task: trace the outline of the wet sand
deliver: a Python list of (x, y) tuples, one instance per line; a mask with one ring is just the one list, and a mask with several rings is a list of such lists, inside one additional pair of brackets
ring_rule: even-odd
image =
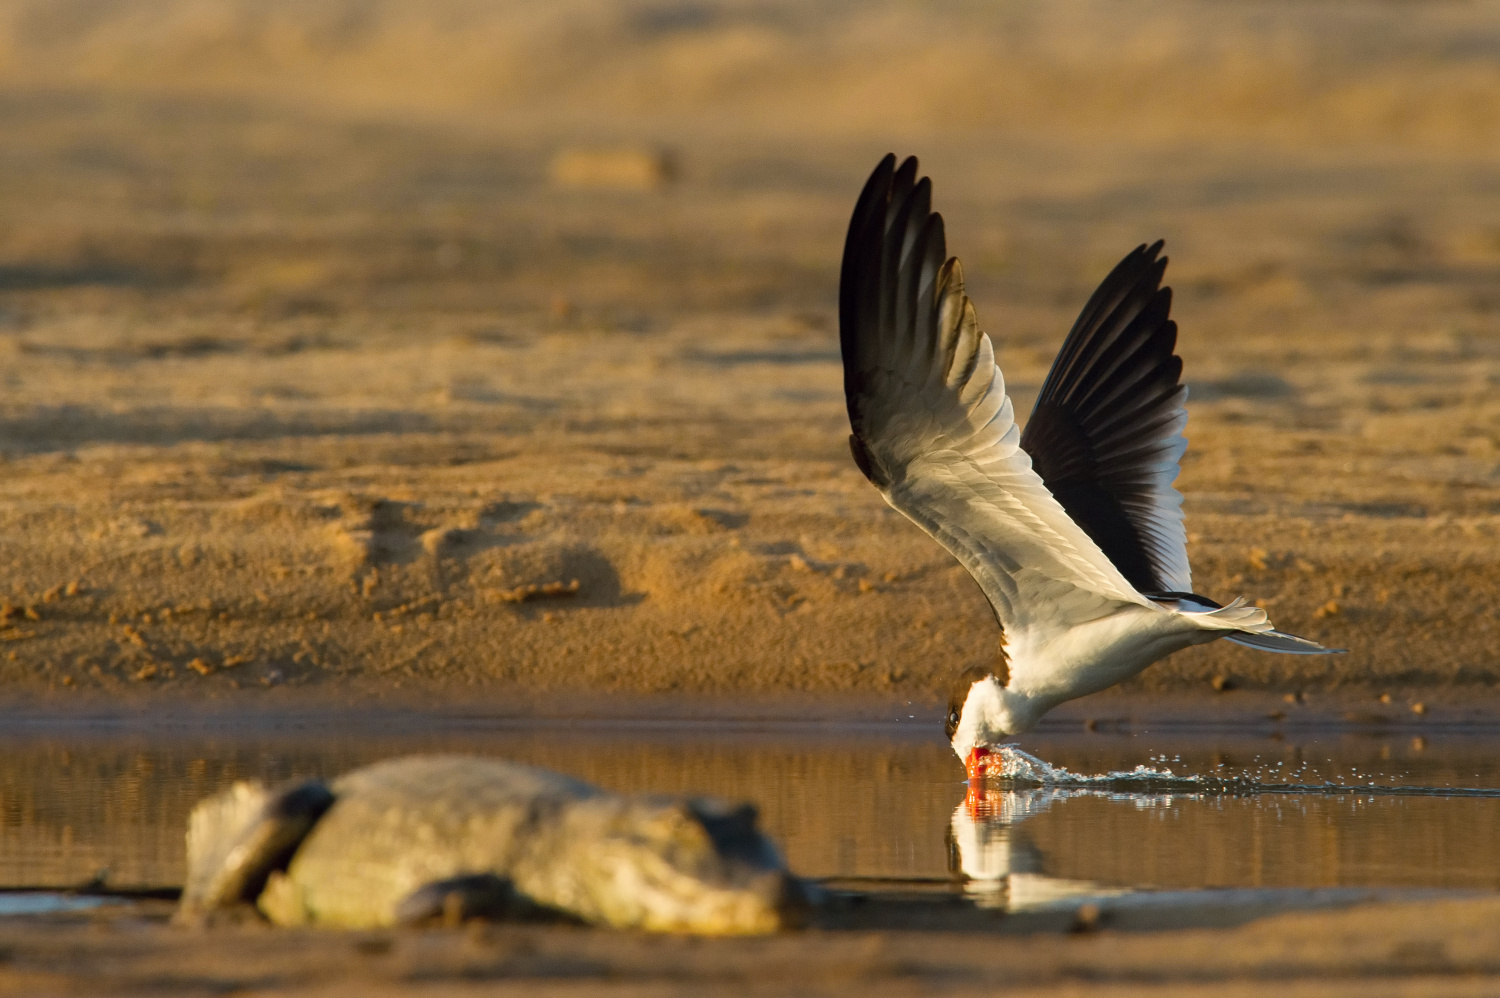
[(701, 993), (862, 995), (877, 986), (882, 994), (1105, 994), (1116, 995), (1263, 994), (1268, 987), (1289, 995), (1490, 995), (1500, 981), (1500, 901), (1485, 899), (1368, 906), (1342, 911), (1280, 915), (1236, 927), (1160, 932), (1143, 923), (1094, 931), (1011, 934), (1001, 922), (993, 932), (824, 930), (747, 940), (702, 940), (546, 927), (484, 927), (399, 933), (338, 933), (243, 927), (193, 933), (165, 927), (165, 908), (146, 903), (126, 912), (11, 920), (0, 934), (8, 958), (0, 974), (0, 994), (118, 994), (438, 995), (483, 993), (652, 995)]

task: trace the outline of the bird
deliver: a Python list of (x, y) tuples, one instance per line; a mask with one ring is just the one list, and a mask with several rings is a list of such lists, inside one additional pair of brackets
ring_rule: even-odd
[(1104, 279), (1082, 309), (1046, 377), (1024, 430), (1018, 425), (990, 337), (980, 330), (957, 257), (948, 257), (943, 218), (932, 210), (931, 179), (918, 176), (918, 160), (887, 155), (871, 174), (856, 203), (846, 237), (839, 286), (840, 343), (853, 461), (888, 503), (944, 547), (973, 575), (1001, 628), (1000, 652), (993, 664), (966, 669), (954, 683), (945, 718), (946, 735), (972, 781), (998, 774), (1003, 740), (1029, 731), (1056, 705), (1114, 686), (1177, 650), (1222, 638), (1271, 653), (1326, 654), (1341, 651), (1274, 628), (1264, 610), (1239, 597), (1225, 605), (1193, 592), (1181, 495), (1174, 486), (1185, 447), (1187, 386), (1183, 386), (1162, 241), (1134, 248)]

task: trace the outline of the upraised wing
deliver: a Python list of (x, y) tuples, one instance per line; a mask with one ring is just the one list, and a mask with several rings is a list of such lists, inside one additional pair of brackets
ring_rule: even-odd
[(1180, 383), (1182, 363), (1175, 354), (1176, 326), (1170, 319), (1171, 289), (1160, 287), (1167, 260), (1159, 257), (1162, 243), (1137, 248), (1115, 267), (1089, 299), (1052, 366), (1020, 440), (1040, 477), (1074, 522), (1093, 539), (1134, 588), (1144, 593), (1192, 592), (1180, 493), (1173, 487), (1185, 442), (1187, 388)]
[(887, 156), (872, 174), (857, 203), (846, 240), (840, 291), (840, 331), (854, 460), (892, 506), (910, 518), (958, 558), (979, 583), (1005, 629), (1015, 635), (1037, 628), (1066, 627), (1112, 613), (1122, 603), (1150, 605), (1049, 491), (1020, 442), (1021, 435), (988, 337), (981, 332), (956, 259), (947, 258), (942, 217), (930, 211), (931, 182), (918, 178), (915, 158), (896, 168), (895, 156)]

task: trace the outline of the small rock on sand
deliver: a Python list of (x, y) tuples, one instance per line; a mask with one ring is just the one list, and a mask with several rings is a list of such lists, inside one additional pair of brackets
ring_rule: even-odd
[(573, 147), (560, 150), (550, 162), (549, 176), (553, 184), (560, 187), (582, 189), (651, 190), (660, 188), (675, 180), (678, 172), (674, 157), (664, 150), (632, 147), (604, 148)]

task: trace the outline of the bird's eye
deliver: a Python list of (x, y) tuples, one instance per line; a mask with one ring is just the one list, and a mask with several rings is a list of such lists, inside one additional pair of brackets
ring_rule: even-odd
[(956, 725), (960, 719), (959, 712), (955, 710), (949, 712), (948, 719), (949, 723)]

